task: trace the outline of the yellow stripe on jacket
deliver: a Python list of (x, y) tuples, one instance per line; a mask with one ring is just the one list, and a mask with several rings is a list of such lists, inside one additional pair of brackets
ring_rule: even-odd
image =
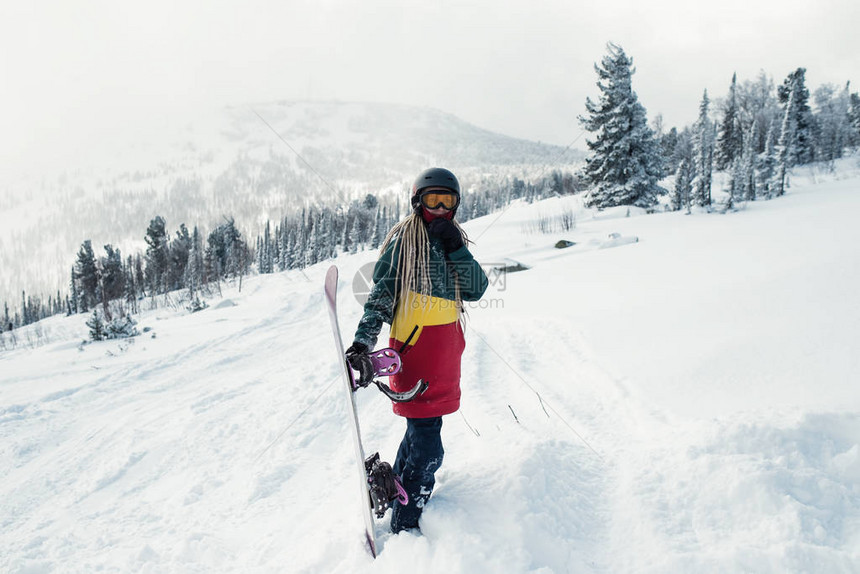
[(409, 291), (403, 304), (398, 305), (391, 326), (391, 337), (401, 342), (406, 342), (410, 335), (417, 326), (417, 330), (409, 341), (409, 345), (414, 345), (418, 338), (424, 326), (443, 325), (456, 322), (459, 318), (457, 303), (452, 300), (417, 293)]

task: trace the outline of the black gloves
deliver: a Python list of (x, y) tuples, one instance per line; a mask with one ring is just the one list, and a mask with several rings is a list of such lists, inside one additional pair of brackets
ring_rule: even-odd
[(440, 217), (432, 220), (428, 225), (428, 235), (431, 237), (437, 237), (441, 241), (446, 254), (457, 250), (464, 245), (461, 232), (454, 224), (451, 220)]
[(360, 386), (365, 387), (373, 380), (375, 373), (372, 363), (368, 354), (369, 350), (367, 346), (359, 342), (354, 342), (345, 352), (346, 358), (350, 366), (360, 374), (359, 378), (357, 382)]

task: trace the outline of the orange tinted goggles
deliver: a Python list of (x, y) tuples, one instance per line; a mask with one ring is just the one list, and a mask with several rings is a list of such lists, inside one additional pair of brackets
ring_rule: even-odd
[(423, 206), (429, 209), (436, 209), (440, 207), (443, 207), (448, 210), (454, 209), (459, 203), (459, 194), (448, 192), (427, 192), (421, 195), (421, 202)]

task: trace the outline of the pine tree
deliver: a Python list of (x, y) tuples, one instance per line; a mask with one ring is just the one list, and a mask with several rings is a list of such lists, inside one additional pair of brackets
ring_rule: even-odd
[(138, 288), (136, 282), (134, 268), (134, 259), (130, 254), (127, 258), (125, 267), (123, 271), (125, 276), (125, 282), (124, 297), (130, 313), (136, 313), (139, 311), (137, 303), (138, 297), (137, 298)]
[(756, 159), (755, 148), (758, 126), (755, 119), (743, 138), (743, 150), (741, 158), (742, 170), (742, 179), (741, 190), (744, 201), (754, 201), (756, 198)]
[(25, 291), (22, 291), (22, 309), (21, 313), (22, 319), (22, 325), (24, 326), (28, 325), (34, 321), (31, 317), (29, 308), (27, 304), (27, 299)]
[(851, 93), (849, 97), (849, 122), (852, 129), (850, 131), (850, 145), (855, 148), (860, 146), (860, 94), (856, 93)]
[(665, 175), (675, 174), (680, 164), (680, 159), (676, 152), (678, 145), (680, 136), (677, 128), (673, 127), (659, 139), (659, 143), (661, 150), (661, 154), (664, 159), (665, 169), (664, 171)]
[(358, 223), (358, 219), (356, 216), (352, 221), (351, 228), (349, 232), (349, 252), (353, 254), (357, 253), (361, 242)]
[(589, 117), (579, 117), (580, 121), (587, 131), (596, 134), (596, 140), (586, 142), (592, 154), (587, 158), (583, 176), (594, 187), (587, 198), (587, 205), (601, 208), (622, 205), (651, 206), (656, 203), (658, 195), (665, 192), (656, 184), (662, 172), (659, 151), (652, 131), (647, 125), (645, 108), (639, 103), (638, 98), (632, 87), (633, 64), (620, 46), (611, 43), (607, 45), (609, 54), (595, 68), (599, 78), (597, 84), (602, 93), (598, 103), (586, 99), (586, 107)]
[(706, 207), (711, 205), (712, 181), (714, 150), (714, 127), (709, 117), (709, 108), (710, 102), (706, 89), (700, 104), (698, 119), (694, 127), (694, 138), (693, 142), (695, 158), (695, 174), (693, 186), (694, 203), (700, 206)]
[(690, 211), (693, 175), (694, 174), (692, 162), (687, 156), (681, 160), (676, 172), (675, 184), (671, 196), (671, 208), (676, 211), (685, 208), (689, 214)]
[[(808, 164), (815, 160), (814, 139), (814, 122), (809, 104), (809, 91), (805, 85), (805, 68), (799, 68), (788, 76), (778, 90), (779, 102), (785, 105), (785, 112), (789, 114), (788, 120), (791, 127), (789, 135), (791, 139), (785, 142), (786, 149), (790, 150), (787, 166), (789, 168), (797, 164)], [(785, 119), (783, 115), (783, 125), (785, 125)]]
[(97, 304), (99, 297), (98, 289), (99, 291), (100, 278), (95, 256), (92, 247), (91, 240), (85, 240), (78, 253), (74, 273), (74, 279), (78, 282), (80, 297), (80, 308), (82, 312), (86, 312)]
[(94, 341), (103, 341), (106, 337), (105, 325), (97, 310), (94, 310), (91, 318), (85, 323), (90, 329), (90, 338)]
[(279, 267), (281, 271), (287, 270), (292, 268), (292, 244), (291, 240), (292, 234), (292, 228), (289, 224), (288, 219), (284, 218), (281, 227), (280, 244), (280, 258)]
[(184, 280), (185, 286), (189, 289), (192, 299), (201, 286), (203, 278), (204, 270), (203, 254), (200, 234), (197, 226), (195, 226), (191, 238), (191, 246), (188, 263)]
[(146, 254), (146, 273), (148, 285), (152, 294), (166, 292), (166, 286), (168, 279), (169, 255), (168, 235), (166, 229), (166, 222), (161, 216), (157, 216), (151, 221), (146, 233), (145, 241), (147, 245)]
[(776, 132), (772, 125), (767, 134), (765, 149), (760, 157), (757, 181), (759, 190), (768, 198), (773, 197), (774, 185), (774, 181), (777, 163), (776, 143)]
[(794, 106), (795, 91), (791, 91), (786, 103), (777, 151), (777, 160), (776, 171), (773, 188), (774, 195), (778, 197), (783, 195), (788, 184), (787, 179), (788, 171), (793, 164), (792, 162), (794, 143), (797, 139), (796, 134), (797, 129), (795, 121)]
[(76, 278), (75, 277), (75, 270), (73, 266), (71, 273), (70, 286), (71, 293), (71, 297), (69, 301), (69, 309), (68, 311), (69, 315), (79, 313), (79, 298)]
[(261, 275), (265, 273), (264, 269), (263, 252), (263, 240), (262, 236), (258, 236), (256, 242), (256, 250), (255, 248), (256, 256), (256, 263), (258, 271)]
[(371, 240), (371, 248), (376, 249), (380, 247), (384, 239), (385, 233), (384, 227), (385, 209), (384, 205), (381, 209), (377, 209), (374, 220), (373, 234)]
[(125, 291), (125, 275), (123, 269), (123, 264), (120, 251), (109, 244), (104, 246), (106, 255), (100, 261), (102, 285), (102, 301), (105, 318), (110, 321), (111, 315), (109, 307), (109, 301), (122, 299)]
[(185, 273), (188, 263), (190, 255), (192, 240), (186, 225), (183, 223), (168, 247), (169, 258), (168, 267), (168, 277), (167, 282), (169, 290), (176, 290), (184, 288)]
[(719, 135), (716, 142), (715, 163), (717, 169), (723, 170), (733, 165), (736, 159), (742, 154), (743, 140), (743, 129), (741, 122), (737, 90), (737, 76), (735, 72), (732, 78), (729, 94), (726, 101), (723, 119), (719, 129)]
[(142, 255), (136, 254), (134, 262), (134, 282), (136, 286), (136, 292), (141, 297), (146, 296), (145, 287), (145, 273)]
[(728, 198), (726, 209), (733, 209), (736, 203), (741, 200), (746, 199), (755, 199), (755, 165), (753, 149), (757, 125), (755, 119), (749, 129), (742, 139), (740, 151), (732, 161), (728, 182)]
[(262, 253), (260, 258), (261, 264), (260, 273), (264, 273), (268, 274), (274, 272), (274, 267), (273, 263), (274, 259), (273, 245), (271, 237), (270, 221), (267, 221), (262, 241)]

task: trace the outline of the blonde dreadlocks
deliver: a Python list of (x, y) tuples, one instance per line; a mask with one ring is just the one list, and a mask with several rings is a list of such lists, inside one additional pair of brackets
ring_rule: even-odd
[[(416, 213), (412, 213), (392, 228), (386, 237), (380, 250), (383, 254), (392, 242), (399, 241), (399, 253), (397, 263), (396, 291), (398, 300), (397, 307), (404, 310), (410, 291), (415, 293), (431, 295), (431, 288), (429, 268), (430, 254), (430, 243), (426, 226), (421, 215)], [(459, 315), (462, 320), (463, 306), (459, 283), (455, 281), (455, 301)], [(465, 231), (456, 221), (450, 220), (461, 233), (464, 245), (468, 244), (468, 237)]]

